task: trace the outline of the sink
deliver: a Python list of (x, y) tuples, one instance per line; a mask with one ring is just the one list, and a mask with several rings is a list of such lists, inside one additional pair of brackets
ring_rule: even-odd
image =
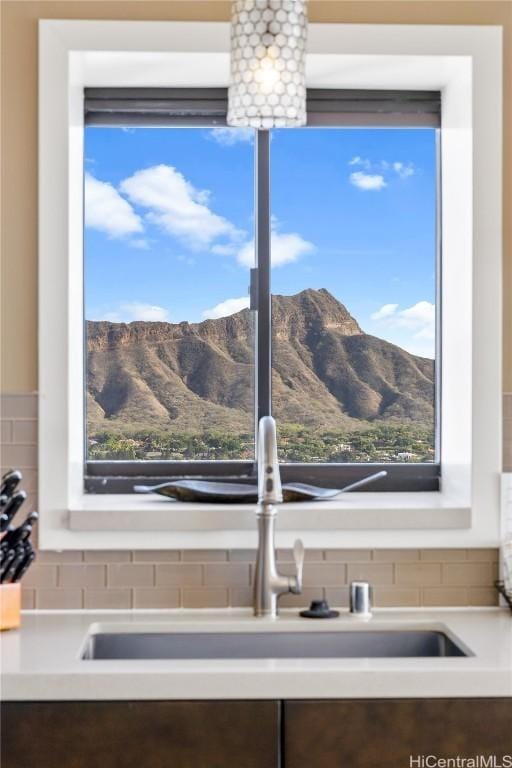
[(190, 659), (201, 660), (226, 659), (368, 658), (413, 657), (463, 657), (469, 655), (441, 630), (352, 630), (348, 631), (294, 632), (145, 632), (101, 632), (88, 635), (82, 657), (86, 660), (141, 659)]

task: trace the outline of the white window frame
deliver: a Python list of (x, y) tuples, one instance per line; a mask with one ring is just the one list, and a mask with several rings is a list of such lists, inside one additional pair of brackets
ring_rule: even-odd
[[(441, 394), (442, 481), (438, 493), (357, 493), (332, 502), (284, 505), (279, 513), (278, 544), (287, 547), (299, 531), (307, 546), (406, 547), (494, 546), (499, 542), (501, 450), (501, 344), (502, 336), (501, 281), (502, 76), (501, 27), (310, 24), (307, 75), (308, 87), (326, 88), (442, 90), (442, 313), (441, 324), (443, 359)], [(254, 511), (248, 506), (194, 505), (127, 495), (86, 495), (83, 491), (84, 445), (83, 379), (83, 90), (84, 86), (135, 87), (227, 86), (229, 74), (229, 24), (223, 23), (41, 20), (39, 24), (39, 462), (40, 547), (49, 549), (94, 548), (254, 547), (255, 541)]]

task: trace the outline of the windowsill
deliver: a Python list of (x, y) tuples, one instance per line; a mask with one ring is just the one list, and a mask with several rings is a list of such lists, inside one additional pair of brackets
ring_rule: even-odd
[[(288, 503), (279, 507), (278, 526), (279, 531), (388, 530), (468, 529), (471, 525), (471, 511), (469, 506), (462, 505), (438, 492), (400, 493), (378, 493), (364, 492), (325, 502)], [(251, 504), (212, 504), (179, 502), (167, 499), (133, 495), (99, 494), (84, 495), (76, 506), (69, 511), (68, 528), (73, 531), (137, 531), (141, 532), (160, 531), (253, 531), (255, 527), (254, 513), (256, 508)]]

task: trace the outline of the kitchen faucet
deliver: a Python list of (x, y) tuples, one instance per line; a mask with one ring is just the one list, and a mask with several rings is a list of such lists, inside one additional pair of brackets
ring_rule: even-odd
[(277, 455), (276, 423), (271, 416), (263, 416), (259, 422), (257, 454), (258, 462), (258, 505), (257, 509), (258, 539), (258, 547), (255, 572), (253, 610), (255, 616), (276, 618), (278, 610), (277, 600), (281, 594), (291, 592), (299, 595), (302, 590), (302, 577), (304, 557), (304, 546), (300, 539), (295, 542), (293, 551), (296, 568), (296, 575), (291, 577), (277, 572), (275, 541), (275, 525), (277, 514), (277, 505), (283, 502), (281, 481)]

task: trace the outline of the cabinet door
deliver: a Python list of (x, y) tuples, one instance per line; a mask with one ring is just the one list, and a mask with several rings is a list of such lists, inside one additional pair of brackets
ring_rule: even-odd
[(252, 701), (178, 702), (81, 702), (3, 703), (1, 768), (155, 768), (278, 768), (278, 703)]
[(474, 699), (298, 701), (286, 702), (284, 716), (284, 742), (285, 768), (408, 768), (412, 765), (420, 768), (421, 762), (410, 762), (410, 758), (432, 755), (448, 758), (497, 755), (496, 766), (502, 765), (502, 755), (512, 755), (512, 698), (500, 699)]

